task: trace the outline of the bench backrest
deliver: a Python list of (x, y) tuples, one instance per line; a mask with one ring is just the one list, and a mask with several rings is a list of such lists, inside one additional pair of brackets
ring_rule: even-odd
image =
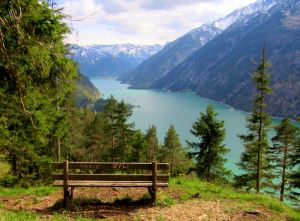
[(99, 162), (71, 162), (65, 161), (63, 162), (52, 163), (53, 169), (58, 170), (62, 170), (62, 173), (53, 173), (52, 175), (53, 179), (58, 180), (63, 180), (64, 183), (69, 181), (67, 180), (85, 181), (117, 181), (146, 182), (161, 182), (165, 183), (168, 182), (169, 176), (168, 174), (169, 170), (169, 163), (158, 163), (154, 162), (150, 163), (139, 163)]

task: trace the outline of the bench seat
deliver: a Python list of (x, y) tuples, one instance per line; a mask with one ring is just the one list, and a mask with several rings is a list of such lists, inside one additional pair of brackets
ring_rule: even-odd
[[(95, 180), (87, 181), (75, 181), (69, 180), (68, 182), (68, 186), (73, 187), (152, 187), (153, 184), (154, 183), (145, 181), (146, 182), (141, 181), (137, 182), (123, 181), (93, 181)], [(61, 180), (55, 180), (52, 185), (55, 186), (63, 186), (63, 181)], [(162, 182), (158, 182), (157, 185), (157, 187), (168, 187), (168, 183)]]
[[(149, 163), (138, 163), (116, 162), (71, 162), (66, 161), (62, 162), (55, 162), (51, 164), (54, 170), (52, 174), (53, 186), (62, 186), (64, 191), (63, 192), (64, 199), (63, 203), (65, 208), (69, 208), (69, 204), (73, 197), (73, 192), (75, 187), (145, 187), (147, 188), (153, 202), (155, 202), (156, 198), (157, 187), (168, 187), (169, 175), (168, 173), (169, 169), (169, 164), (165, 163), (159, 163), (155, 162)], [(59, 170), (59, 173), (55, 173), (55, 170)]]

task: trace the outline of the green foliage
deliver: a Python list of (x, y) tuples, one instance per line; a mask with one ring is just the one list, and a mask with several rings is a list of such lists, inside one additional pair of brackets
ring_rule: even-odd
[(64, 17), (59, 10), (51, 10), (46, 3), (36, 0), (27, 0), (21, 1), (0, 1), (0, 12), (0, 84), (0, 151), (6, 156), (6, 160), (11, 166), (13, 176), (19, 178), (24, 186), (29, 185), (36, 179), (43, 179), (49, 175), (47, 169), (42, 169), (47, 163), (53, 156), (52, 145), (53, 141), (64, 132), (64, 125), (65, 111), (57, 112), (58, 107), (63, 104), (67, 95), (73, 90), (77, 74), (76, 67), (72, 61), (65, 56), (67, 51), (63, 43), (64, 35), (70, 31), (62, 21)]
[(22, 195), (27, 196), (31, 195), (38, 196), (47, 196), (51, 194), (58, 189), (56, 187), (48, 186), (41, 186), (39, 187), (21, 188), (5, 188), (1, 187), (0, 190), (0, 196), (18, 196)]
[[(295, 145), (295, 154), (290, 156), (292, 163), (291, 161), (291, 165), (293, 168), (290, 178), (291, 186), (294, 188), (292, 193), (294, 198), (297, 198), (299, 201), (300, 195), (300, 129), (298, 128), (296, 140), (294, 145)], [(297, 120), (300, 121), (300, 119)]]
[(0, 160), (0, 177), (4, 177), (5, 176), (9, 173), (11, 169), (9, 164), (5, 162), (1, 162)]
[(213, 108), (211, 105), (206, 108), (206, 113), (200, 113), (200, 116), (197, 120), (193, 125), (190, 131), (195, 137), (199, 139), (199, 142), (187, 142), (191, 151), (189, 153), (196, 161), (196, 170), (199, 177), (204, 178), (209, 182), (212, 180), (227, 179), (231, 172), (225, 169), (224, 164), (226, 160), (224, 156), (229, 150), (222, 144), (224, 140), (225, 136), (224, 122), (217, 120), (217, 113), (215, 113)]
[(154, 161), (157, 159), (159, 144), (158, 146), (157, 130), (155, 126), (153, 125), (151, 126), (150, 126), (146, 132), (145, 138), (147, 151), (147, 161), (150, 162)]
[(273, 176), (271, 172), (270, 160), (268, 159), (267, 152), (269, 146), (268, 139), (268, 134), (267, 134), (271, 124), (270, 117), (265, 111), (266, 106), (265, 102), (267, 95), (271, 93), (271, 90), (269, 86), (269, 81), (270, 75), (267, 71), (268, 67), (270, 66), (266, 60), (265, 51), (264, 47), (261, 61), (258, 65), (253, 75), (253, 79), (256, 86), (257, 92), (253, 106), (253, 111), (247, 119), (248, 123), (247, 127), (249, 131), (248, 134), (239, 136), (244, 144), (245, 150), (238, 165), (242, 171), (242, 175), (236, 176), (236, 186), (242, 186), (249, 190), (254, 189), (258, 192), (260, 192), (261, 186), (264, 187), (272, 186), (272, 182)]
[(74, 98), (78, 107), (93, 107), (97, 100), (99, 99), (100, 95), (100, 94), (96, 87), (90, 82), (88, 78), (80, 74), (78, 81), (77, 79), (77, 84), (76, 91), (74, 94)]
[(270, 148), (269, 152), (270, 152), (273, 169), (276, 175), (276, 176), (280, 178), (280, 183), (276, 186), (276, 190), (279, 189), (280, 191), (280, 200), (283, 202), (285, 195), (291, 196), (290, 176), (293, 168), (293, 161), (292, 159), (296, 152), (295, 146), (296, 140), (297, 128), (291, 124), (290, 119), (283, 119), (279, 125), (275, 127), (276, 135), (272, 138), (273, 144)]
[(38, 217), (39, 216), (35, 213), (27, 211), (5, 211), (5, 212), (0, 210), (1, 220), (2, 221), (35, 221), (39, 220)]
[(157, 199), (154, 204), (157, 206), (170, 206), (176, 204), (176, 200), (174, 199), (170, 196), (164, 192), (158, 192), (157, 197)]
[(131, 146), (132, 146), (132, 151), (130, 157), (130, 161), (135, 162), (144, 162), (148, 159), (146, 157), (147, 149), (146, 151), (147, 146), (145, 138), (145, 135), (139, 130), (133, 134)]
[(179, 137), (173, 124), (171, 124), (167, 132), (165, 137), (164, 142), (160, 151), (160, 155), (159, 157), (160, 161), (169, 163), (170, 165), (170, 172), (171, 176), (178, 175), (182, 173), (187, 173), (190, 168), (194, 166), (192, 161), (188, 156), (186, 151), (181, 145), (179, 139)]

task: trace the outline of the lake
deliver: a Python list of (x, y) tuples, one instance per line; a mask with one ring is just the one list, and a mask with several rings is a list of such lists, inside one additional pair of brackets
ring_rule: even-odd
[[(171, 124), (174, 124), (178, 134), (179, 134), (182, 145), (186, 145), (186, 140), (193, 140), (193, 138), (189, 131), (193, 124), (199, 116), (200, 112), (204, 112), (209, 104), (212, 104), (218, 114), (218, 119), (225, 121), (226, 136), (225, 143), (230, 150), (227, 156), (228, 161), (226, 167), (230, 168), (236, 173), (239, 171), (235, 164), (240, 161), (240, 155), (243, 151), (243, 146), (237, 134), (244, 134), (247, 132), (246, 125), (246, 121), (247, 113), (236, 110), (224, 104), (200, 97), (191, 92), (170, 92), (159, 90), (144, 90), (128, 89), (128, 85), (122, 84), (118, 81), (111, 79), (93, 79), (92, 82), (99, 90), (104, 98), (106, 98), (112, 95), (118, 100), (123, 100), (135, 106), (133, 115), (130, 120), (135, 123), (136, 127), (144, 132), (153, 124), (157, 127), (159, 141), (162, 143), (167, 130)], [(278, 123), (278, 119), (274, 119), (273, 122)]]

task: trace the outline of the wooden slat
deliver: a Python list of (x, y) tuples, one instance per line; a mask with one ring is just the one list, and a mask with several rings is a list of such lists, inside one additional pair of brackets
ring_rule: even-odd
[[(150, 174), (143, 175), (137, 174), (70, 174), (69, 173), (68, 178), (69, 181), (74, 180), (84, 180), (103, 181), (152, 181), (152, 175)], [(167, 182), (170, 176), (166, 175), (158, 175), (157, 178), (158, 182), (161, 181)], [(52, 178), (55, 180), (63, 180), (63, 174), (52, 174)]]
[[(152, 182), (116, 182), (98, 181), (69, 181), (69, 186), (76, 187), (150, 187), (152, 186)], [(168, 183), (162, 182), (158, 182), (157, 185), (159, 187), (168, 187)], [(61, 181), (55, 181), (53, 184), (53, 186), (63, 186), (63, 182)]]
[[(129, 169), (146, 170), (151, 170), (152, 168), (152, 163), (136, 163), (116, 162), (69, 162), (69, 169), (106, 169), (125, 170)], [(160, 170), (168, 170), (169, 168), (169, 164), (167, 163), (157, 163), (157, 169)], [(55, 162), (57, 163), (52, 163), (52, 167), (55, 169), (60, 169), (64, 168), (62, 163), (59, 163)]]

